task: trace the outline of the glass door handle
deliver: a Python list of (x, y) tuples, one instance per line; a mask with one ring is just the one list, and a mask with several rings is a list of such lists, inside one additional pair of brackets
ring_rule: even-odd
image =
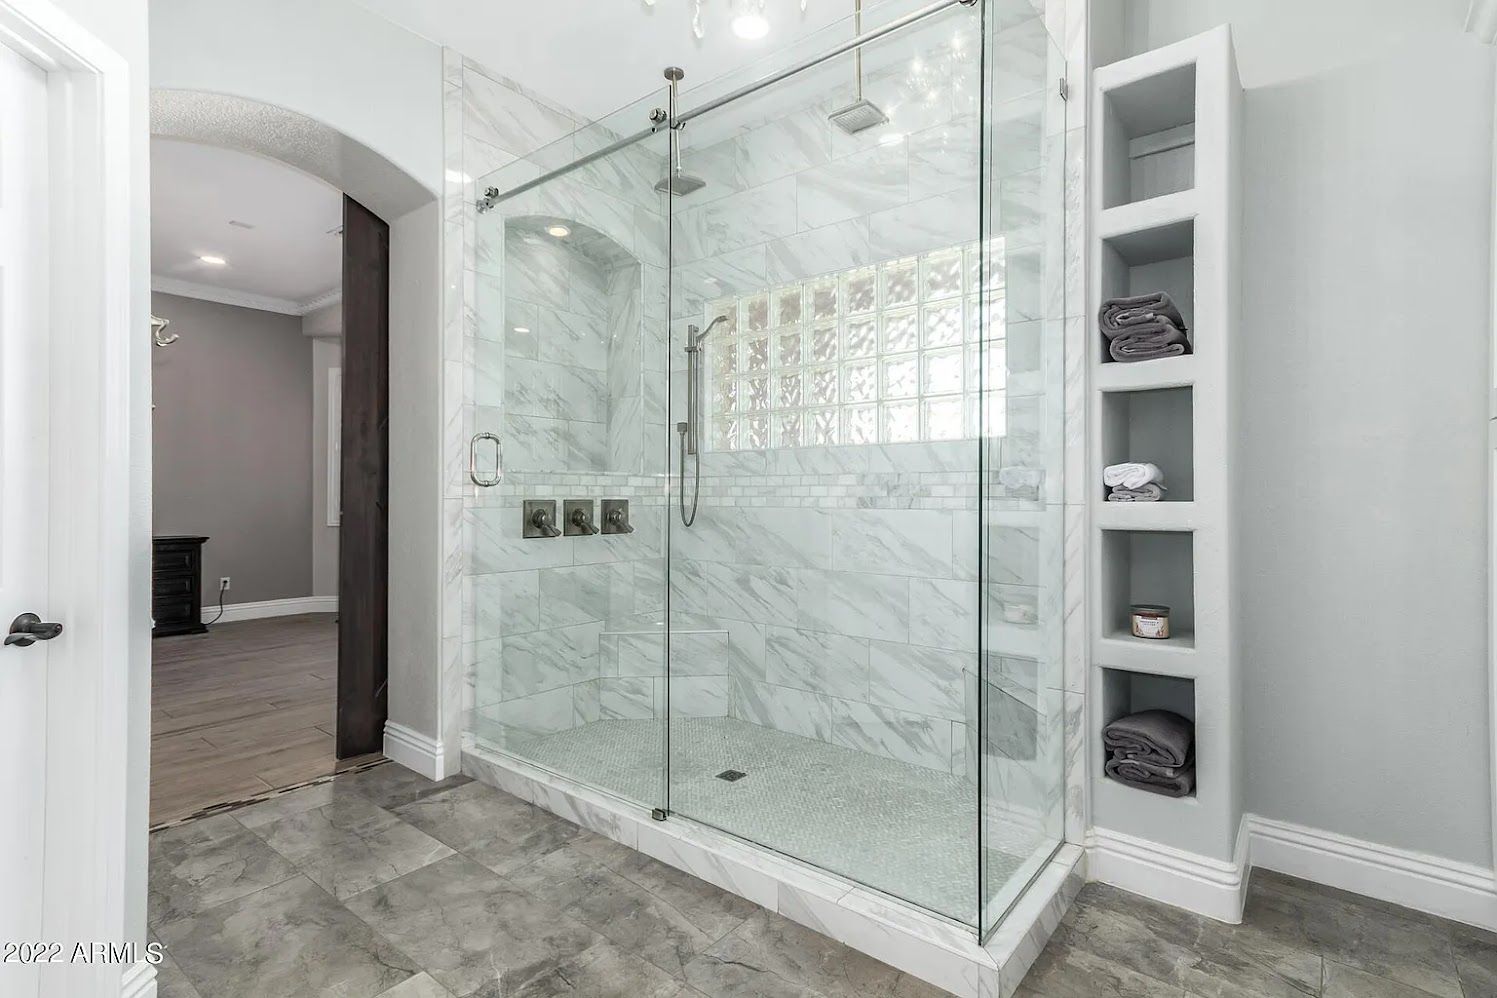
[[(481, 432), (474, 435), (470, 441), (469, 478), (475, 485), (486, 488), (496, 486), (501, 483), (503, 475), (502, 465), (503, 461), (502, 444), (499, 437), (495, 434), (487, 432)], [(492, 476), (481, 475), (478, 469), (478, 451), (482, 441), (491, 441), (494, 446), (494, 470)]]
[(60, 623), (42, 621), (38, 615), (29, 612), (20, 614), (11, 624), (8, 635), (4, 638), (4, 645), (26, 647), (38, 641), (45, 641), (53, 639), (62, 633), (64, 626)]

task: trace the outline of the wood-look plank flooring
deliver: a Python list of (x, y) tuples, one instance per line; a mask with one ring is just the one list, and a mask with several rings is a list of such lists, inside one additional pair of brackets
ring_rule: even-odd
[(334, 749), (336, 694), (337, 628), (333, 614), (308, 615), (216, 624), (208, 634), (163, 638), (153, 641), (151, 820), (153, 825), (192, 814), (206, 807), (301, 783), (338, 770)]

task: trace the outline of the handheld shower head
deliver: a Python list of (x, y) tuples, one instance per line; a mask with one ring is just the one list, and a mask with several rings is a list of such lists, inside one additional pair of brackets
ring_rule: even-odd
[(714, 318), (704, 330), (697, 332), (695, 327), (688, 327), (689, 342), (686, 348), (688, 352), (694, 352), (700, 348), (700, 344), (705, 340), (715, 327), (727, 321), (728, 317), (725, 313)]

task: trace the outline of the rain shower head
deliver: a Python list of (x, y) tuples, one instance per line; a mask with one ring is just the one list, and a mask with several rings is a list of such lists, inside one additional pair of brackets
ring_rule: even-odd
[[(889, 118), (879, 107), (863, 96), (863, 55), (861, 45), (853, 51), (855, 75), (855, 91), (853, 103), (831, 112), (829, 120), (851, 136), (889, 122)], [(859, 38), (862, 34), (862, 0), (855, 0), (854, 13), (854, 35)]]
[(706, 181), (695, 176), (678, 171), (659, 180), (653, 187), (656, 192), (682, 197), (692, 194), (706, 186)]
[(888, 116), (872, 102), (864, 98), (859, 98), (851, 104), (832, 112), (829, 117), (832, 122), (849, 134), (856, 134), (870, 128), (886, 124), (889, 120)]

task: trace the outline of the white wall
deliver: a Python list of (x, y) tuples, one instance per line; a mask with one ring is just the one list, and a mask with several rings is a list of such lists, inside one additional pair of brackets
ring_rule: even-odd
[(204, 3), (199, 0), (151, 0), (152, 87), (203, 91), (245, 97), (293, 110), (331, 126), (380, 153), (432, 191), (442, 190), (441, 48), (346, 0), (257, 0), (253, 3)]
[(1233, 24), (1246, 96), (1243, 344), (1246, 431), (1239, 454), (1253, 494), (1241, 496), (1247, 807), (1255, 814), (1484, 866), (1492, 863), (1487, 700), (1486, 459), (1493, 92), (1493, 51), (1461, 32), (1466, 0), (1126, 0), (1125, 28), (1129, 53), (1162, 45), (1226, 21)]
[(391, 298), (389, 354), (390, 454), (389, 483), (389, 720), (435, 738), (440, 737), (441, 695), (439, 688), (441, 561), (440, 507), (442, 464), (441, 420), (437, 390), (442, 357), (435, 317), (442, 307), (440, 249), (442, 212), (436, 201), (391, 221), (390, 282), (404, 292)]

